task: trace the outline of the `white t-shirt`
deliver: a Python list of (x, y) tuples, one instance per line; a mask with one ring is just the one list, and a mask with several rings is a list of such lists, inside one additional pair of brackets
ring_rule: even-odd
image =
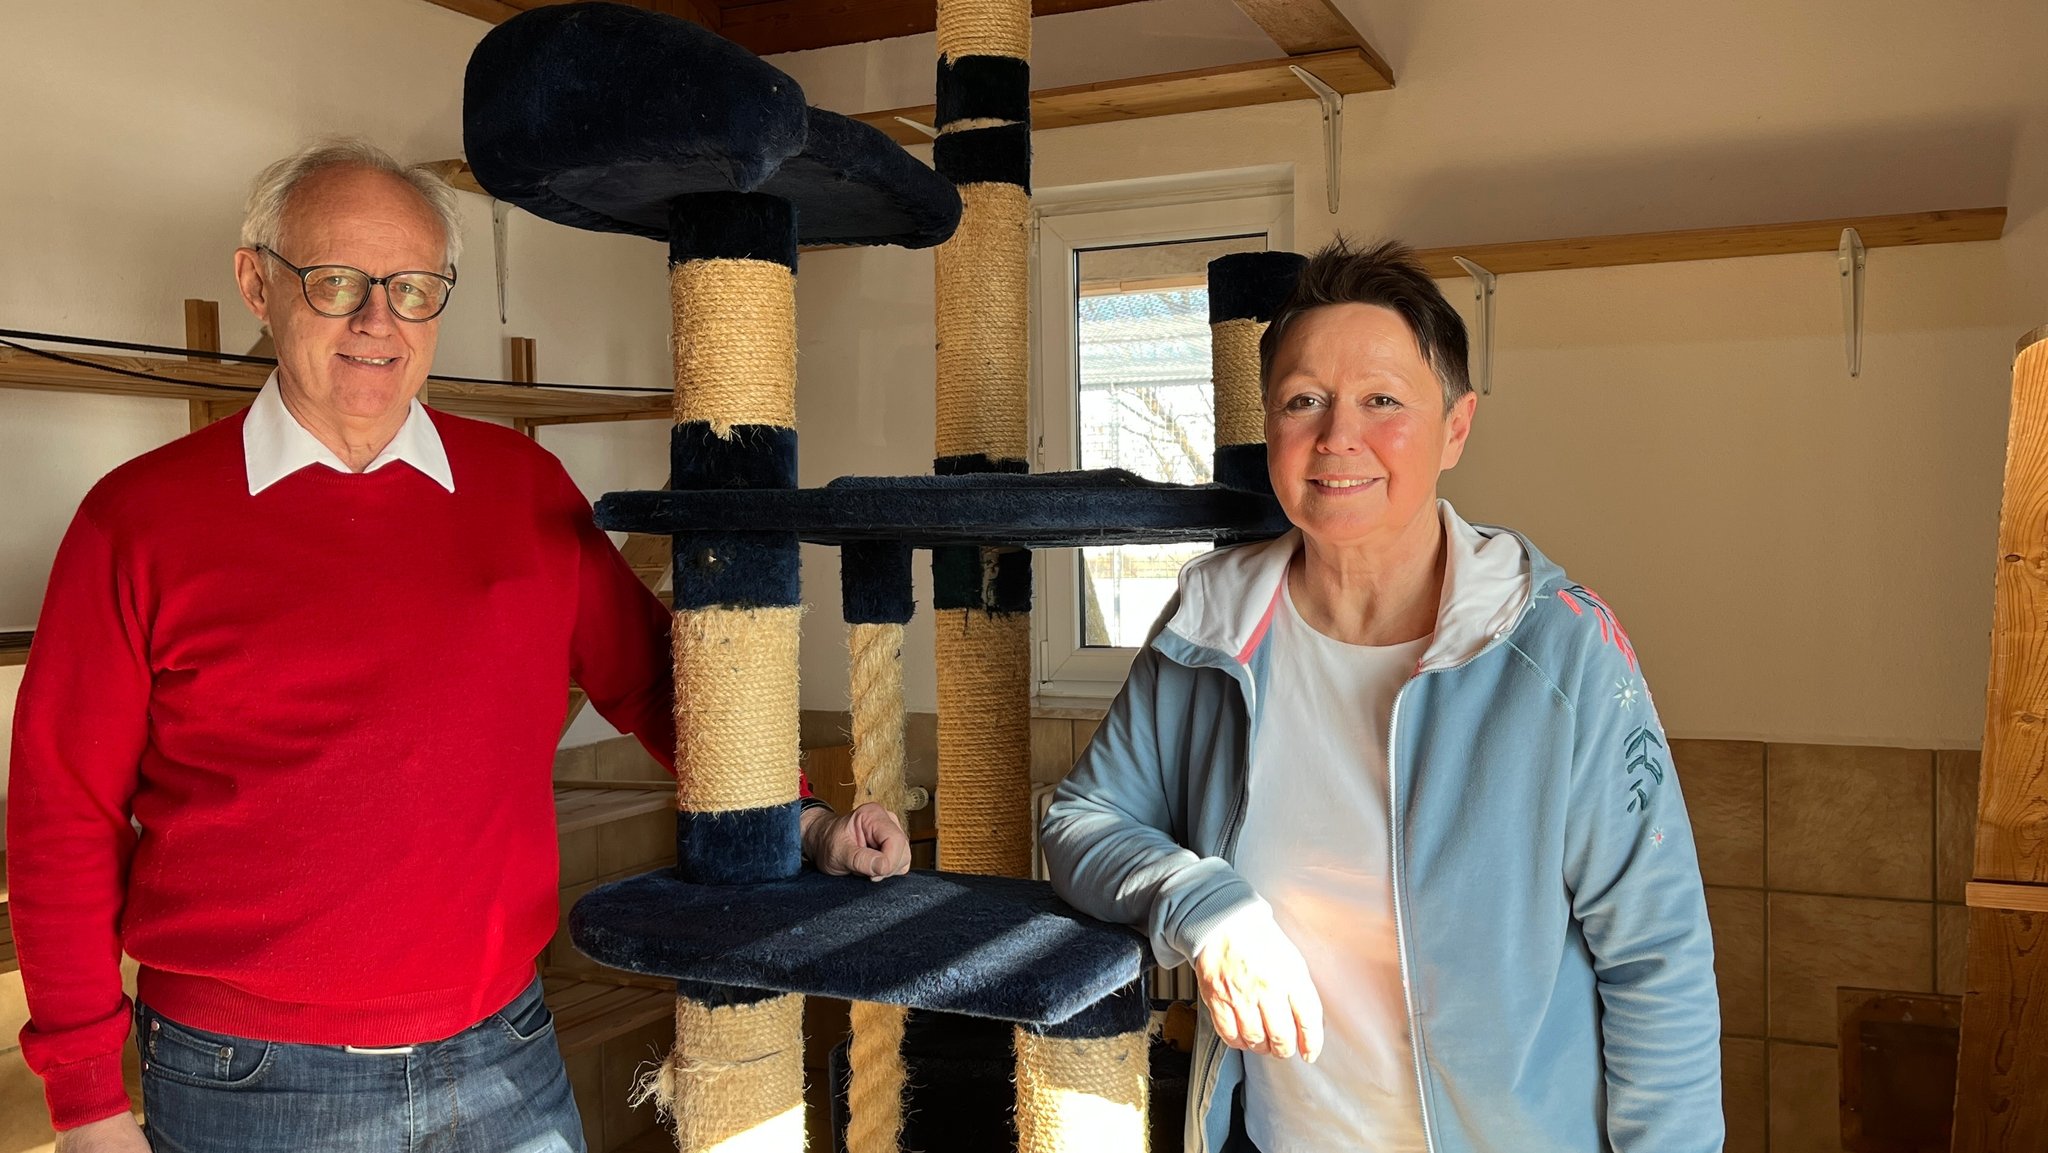
[(1351, 645), (1320, 634), (1303, 620), (1286, 592), (1271, 627), (1268, 689), (1251, 761), (1249, 807), (1234, 866), (1270, 904), (1277, 923), (1303, 954), (1325, 1010), (1325, 1045), (1317, 1063), (1247, 1054), (1247, 1132), (1264, 1153), (1313, 1153), (1337, 1149), (1395, 1153), (1423, 1153), (1425, 1141), (1396, 941), (1390, 875), (1388, 726), (1396, 694), (1417, 667), (1429, 638), (1388, 647)]

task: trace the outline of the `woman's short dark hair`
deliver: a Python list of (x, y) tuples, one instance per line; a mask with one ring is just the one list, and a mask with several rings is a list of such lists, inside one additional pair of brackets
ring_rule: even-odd
[(1468, 367), (1465, 323), (1418, 261), (1412, 249), (1398, 242), (1386, 241), (1362, 251), (1355, 249), (1341, 234), (1311, 256), (1294, 289), (1273, 318), (1260, 341), (1261, 390), (1268, 384), (1276, 353), (1293, 323), (1308, 312), (1330, 305), (1354, 303), (1385, 307), (1400, 315), (1415, 338), (1420, 353), (1440, 381), (1446, 412), (1471, 389)]

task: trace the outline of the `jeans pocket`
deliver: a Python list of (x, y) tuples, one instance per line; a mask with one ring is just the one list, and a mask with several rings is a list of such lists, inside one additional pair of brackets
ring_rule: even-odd
[(176, 1023), (145, 1007), (139, 1012), (141, 1034), (138, 1040), (144, 1062), (144, 1074), (188, 1085), (215, 1088), (241, 1088), (255, 1084), (270, 1065), (273, 1047), (271, 1042), (208, 1032)]
[(552, 1030), (553, 1017), (544, 1000), (544, 989), (537, 980), (495, 1016), (500, 1024), (514, 1040), (522, 1043), (533, 1040)]

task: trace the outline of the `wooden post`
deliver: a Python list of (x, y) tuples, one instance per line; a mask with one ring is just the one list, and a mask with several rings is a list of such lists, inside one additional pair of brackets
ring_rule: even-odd
[[(184, 300), (185, 346), (188, 350), (216, 352), (220, 351), (219, 311), (217, 301), (189, 298)], [(189, 431), (197, 431), (215, 421), (210, 401), (199, 399), (188, 400)], [(193, 355), (188, 355), (187, 359), (193, 361), (217, 362), (219, 358)]]
[[(535, 339), (522, 337), (509, 337), (509, 378), (517, 382), (530, 384), (537, 381), (537, 350)], [(524, 435), (537, 440), (537, 422), (528, 418), (515, 418), (513, 422), (514, 428)]]
[(2015, 1153), (2048, 1149), (2048, 325), (2023, 336), (2015, 359), (1995, 587), (1995, 603), (1973, 880), (1967, 888), (1970, 925), (1953, 1142), (1953, 1153)]

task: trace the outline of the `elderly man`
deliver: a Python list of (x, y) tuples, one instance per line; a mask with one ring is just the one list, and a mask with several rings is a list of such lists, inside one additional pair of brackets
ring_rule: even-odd
[[(31, 1018), (21, 1037), (25, 1058), (43, 1079), (60, 1150), (582, 1150), (579, 1122), (535, 975), (535, 959), (558, 923), (550, 765), (572, 675), (606, 718), (667, 762), (673, 741), (666, 614), (592, 522), (587, 504), (555, 458), (510, 430), (426, 410), (416, 399), (434, 357), (439, 317), (455, 285), (455, 195), (441, 182), (361, 144), (308, 148), (258, 177), (234, 263), (241, 295), (274, 336), (280, 365), (249, 410), (119, 467), (87, 495), (59, 551), (17, 709), (9, 824), (12, 911)], [(908, 868), (907, 844), (891, 816), (870, 805), (842, 817), (806, 801), (804, 849), (822, 870), (884, 876)], [(149, 1138), (131, 1120), (119, 1055), (132, 1021), (118, 966), (123, 950), (141, 963), (135, 1007)]]

